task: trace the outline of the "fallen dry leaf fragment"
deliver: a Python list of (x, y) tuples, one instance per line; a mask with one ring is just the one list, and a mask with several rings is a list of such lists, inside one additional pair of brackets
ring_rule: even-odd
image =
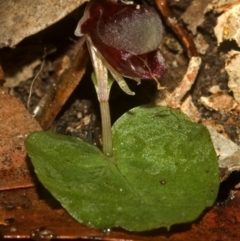
[(211, 110), (213, 110), (223, 112), (227, 112), (232, 110), (236, 108), (238, 104), (237, 103), (232, 96), (229, 95), (225, 93), (219, 92), (217, 93), (215, 93), (207, 97), (202, 96), (200, 99), (200, 102), (207, 108)]
[(219, 92), (221, 92), (221, 90), (219, 86), (220, 85), (214, 85), (210, 87), (208, 91), (213, 94), (215, 94)]
[[(238, 51), (233, 50), (228, 53), (228, 54), (225, 65), (225, 68), (229, 76), (228, 86), (231, 91), (232, 89), (234, 97), (239, 104), (240, 102), (240, 52)], [(239, 33), (240, 35), (240, 30)], [(240, 22), (240, 19), (239, 20)]]
[(0, 25), (0, 48), (8, 46), (13, 47), (25, 38), (38, 32), (46, 28), (64, 17), (82, 4), (88, 0), (66, 0), (62, 1), (56, 0), (47, 1), (43, 0), (34, 1), (28, 0), (8, 0), (6, 1), (2, 0), (0, 3), (0, 14), (1, 18)]
[(240, 169), (240, 147), (236, 144), (222, 135), (217, 132), (213, 127), (209, 126), (207, 126), (208, 130), (209, 130), (214, 147), (218, 157), (219, 168), (223, 169), (224, 170), (221, 174), (221, 181), (225, 180), (233, 171), (239, 171)]
[(194, 39), (195, 44), (197, 49), (199, 53), (204, 55), (204, 53), (205, 55), (209, 47), (209, 45), (204, 38), (205, 37), (201, 34), (197, 34), (197, 35)]
[(19, 46), (14, 49), (5, 48), (0, 50), (0, 60), (3, 70), (5, 74), (5, 81), (4, 86), (10, 88), (18, 86), (21, 82), (26, 81), (32, 78), (36, 75), (36, 71), (41, 65), (44, 61), (46, 55), (53, 53), (57, 49), (51, 44), (45, 46), (40, 44), (36, 45), (30, 44), (25, 46)]
[(197, 31), (197, 27), (203, 23), (205, 15), (204, 17), (207, 7), (209, 3), (209, 0), (204, 0), (198, 1), (200, 0), (194, 0), (184, 13), (182, 16), (183, 21), (187, 24), (188, 24), (188, 26), (187, 28), (195, 35)]
[(34, 131), (41, 130), (40, 126), (37, 123), (31, 116), (20, 101), (16, 98), (9, 95), (7, 88), (0, 88), (0, 181), (0, 190), (14, 189), (15, 188), (29, 187), (34, 185), (32, 174), (29, 168), (26, 158), (26, 154), (24, 144), (24, 140), (28, 134)]
[(4, 85), (5, 87), (12, 88), (19, 85), (20, 83), (21, 82), (29, 79), (33, 77), (34, 73), (34, 69), (41, 64), (40, 60), (38, 59), (33, 62), (24, 66), (23, 66), (19, 69), (18, 70), (14, 75), (9, 75), (8, 71), (7, 73), (6, 71), (6, 81)]
[(214, 29), (215, 35), (216, 35), (218, 44), (219, 44), (225, 40), (235, 40), (239, 47), (240, 47), (240, 3), (234, 5), (233, 6), (221, 15), (218, 17), (217, 24)]

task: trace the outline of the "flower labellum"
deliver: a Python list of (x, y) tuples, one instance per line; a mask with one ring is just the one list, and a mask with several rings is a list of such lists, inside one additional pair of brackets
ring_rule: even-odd
[(124, 76), (138, 81), (141, 79), (153, 79), (157, 80), (166, 72), (166, 66), (159, 49), (159, 45), (162, 37), (162, 22), (157, 12), (152, 7), (143, 5), (115, 3), (110, 0), (91, 0), (88, 5), (82, 18), (79, 22), (75, 34), (78, 36), (86, 35), (88, 43), (90, 41), (94, 48), (100, 58), (105, 60), (106, 66), (118, 82), (121, 88), (121, 82), (123, 78), (118, 76)]

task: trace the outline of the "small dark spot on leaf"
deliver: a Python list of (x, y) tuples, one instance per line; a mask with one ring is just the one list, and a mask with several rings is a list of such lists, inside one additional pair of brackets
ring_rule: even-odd
[(163, 185), (167, 184), (166, 183), (166, 181), (167, 180), (164, 179), (160, 180), (160, 184)]

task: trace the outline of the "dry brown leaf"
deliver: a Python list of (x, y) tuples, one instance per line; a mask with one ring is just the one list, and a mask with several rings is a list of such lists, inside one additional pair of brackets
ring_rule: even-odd
[(34, 184), (32, 174), (29, 168), (26, 158), (26, 153), (24, 145), (24, 140), (28, 134), (34, 131), (41, 130), (41, 128), (24, 107), (20, 100), (8, 94), (8, 89), (4, 88), (0, 88), (0, 181), (0, 190), (3, 190), (17, 188), (33, 186)]
[(34, 1), (30, 0), (0, 0), (0, 14), (1, 18), (0, 25), (0, 48), (8, 46), (13, 47), (25, 38), (38, 32), (42, 30), (56, 22), (64, 17), (82, 4), (88, 0), (66, 0), (62, 1), (56, 0), (47, 1), (43, 0)]

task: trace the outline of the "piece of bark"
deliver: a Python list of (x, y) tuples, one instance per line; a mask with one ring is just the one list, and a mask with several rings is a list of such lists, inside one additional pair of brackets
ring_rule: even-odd
[(40, 101), (38, 105), (34, 111), (34, 115), (43, 129), (48, 129), (53, 122), (55, 118), (74, 90), (80, 82), (86, 70), (86, 68), (89, 58), (88, 52), (85, 43), (85, 39), (81, 38), (75, 45), (77, 52), (71, 62), (67, 54), (63, 60), (63, 68), (59, 77), (55, 85), (52, 86), (46, 93)]
[(0, 190), (5, 190), (33, 186), (34, 182), (30, 165), (27, 160), (26, 155), (24, 144), (24, 140), (27, 136), (29, 134), (34, 131), (41, 130), (40, 126), (38, 124), (28, 112), (23, 105), (19, 99), (13, 97), (8, 94), (8, 89), (1, 87), (0, 90), (0, 181)]

